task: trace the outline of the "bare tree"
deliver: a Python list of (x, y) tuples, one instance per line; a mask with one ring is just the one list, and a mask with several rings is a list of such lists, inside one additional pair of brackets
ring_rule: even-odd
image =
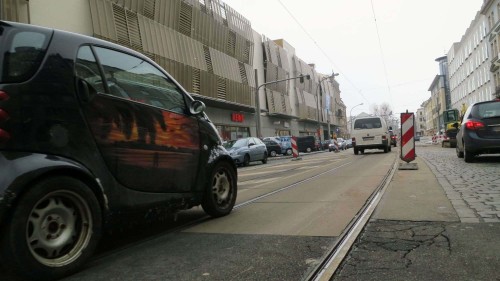
[(393, 117), (393, 112), (392, 108), (390, 104), (386, 102), (383, 103), (379, 105), (377, 104), (372, 104), (371, 109), (372, 114), (376, 116), (382, 117), (386, 122), (387, 124), (391, 124), (394, 116)]

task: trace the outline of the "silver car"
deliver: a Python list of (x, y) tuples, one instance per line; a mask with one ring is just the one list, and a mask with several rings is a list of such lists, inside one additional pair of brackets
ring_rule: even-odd
[(268, 155), (267, 149), (265, 144), (258, 138), (252, 137), (249, 137), (236, 140), (229, 141), (223, 146), (226, 148), (237, 165), (248, 166), (250, 162), (255, 161), (262, 161), (263, 165), (267, 163)]

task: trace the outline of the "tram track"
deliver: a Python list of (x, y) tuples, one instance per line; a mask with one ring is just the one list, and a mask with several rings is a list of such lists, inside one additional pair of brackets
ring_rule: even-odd
[(381, 199), (397, 168), (398, 161), (394, 161), (394, 164), (374, 191), (367, 200), (363, 206), (353, 218), (329, 250), (325, 254), (321, 260), (311, 273), (303, 280), (307, 281), (327, 281), (331, 279), (339, 267), (355, 241), (367, 223)]

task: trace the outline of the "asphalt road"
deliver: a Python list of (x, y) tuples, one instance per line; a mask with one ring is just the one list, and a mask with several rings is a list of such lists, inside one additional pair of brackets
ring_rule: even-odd
[[(136, 224), (134, 229), (125, 227), (104, 238), (98, 254), (79, 272), (62, 280), (69, 281), (86, 280), (177, 280), (301, 280), (311, 272), (347, 225), (387, 174), (397, 156), (397, 152), (385, 153), (374, 150), (356, 157), (351, 149), (338, 153), (321, 152), (302, 156), (300, 160), (284, 159), (271, 161), (267, 164), (253, 164), (249, 167), (239, 168), (239, 190), (237, 205), (259, 198), (246, 205), (241, 205), (227, 217), (205, 220), (201, 208), (180, 212), (175, 223), (170, 217), (155, 224)], [(194, 222), (193, 226), (177, 228), (187, 222)]]

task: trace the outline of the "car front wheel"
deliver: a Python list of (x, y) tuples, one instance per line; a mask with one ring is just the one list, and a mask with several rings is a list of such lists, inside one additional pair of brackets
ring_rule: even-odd
[(276, 157), (277, 154), (276, 151), (272, 150), (271, 152), (270, 150), (270, 156), (272, 157)]
[(212, 173), (210, 181), (209, 181), (203, 197), (202, 206), (203, 210), (209, 215), (213, 217), (220, 217), (229, 214), (233, 208), (237, 197), (237, 189), (236, 172), (230, 164), (226, 162), (219, 162), (215, 167)]
[(264, 156), (262, 160), (262, 163), (265, 164), (268, 162), (268, 157), (266, 152), (265, 151)]
[(248, 154), (247, 153), (244, 157), (242, 165), (243, 166), (245, 167), (249, 165), (250, 161), (250, 158)]
[(92, 255), (100, 237), (102, 220), (100, 206), (94, 194), (87, 185), (75, 179), (68, 177), (52, 177), (38, 183), (24, 193), (12, 213), (11, 220), (7, 222), (0, 245), (3, 257), (9, 257), (3, 260), (10, 269), (20, 276), (26, 277), (30, 280), (54, 280), (73, 273)]

